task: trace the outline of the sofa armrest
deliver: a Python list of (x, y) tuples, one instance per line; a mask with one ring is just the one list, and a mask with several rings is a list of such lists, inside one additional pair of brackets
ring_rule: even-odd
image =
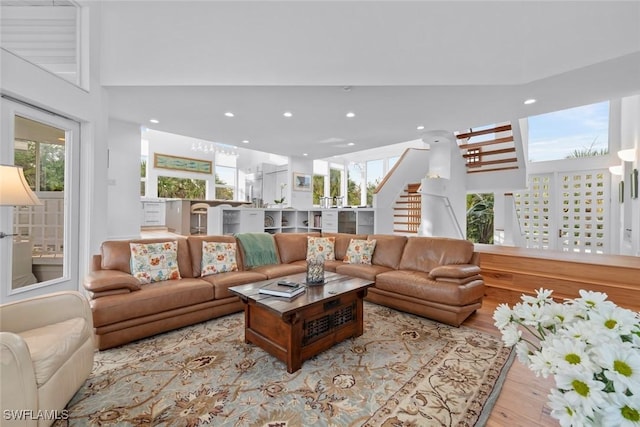
[[(4, 417), (6, 411), (11, 411), (30, 410), (37, 411), (38, 407), (37, 387), (33, 365), (28, 347), (25, 341), (17, 334), (9, 332), (0, 332), (0, 361), (2, 373), (2, 379), (0, 387), (0, 400)], [(37, 421), (35, 417), (33, 420), (26, 420), (20, 426), (37, 426)]]
[(433, 268), (429, 273), (429, 278), (434, 280), (443, 279), (464, 279), (479, 275), (481, 271), (481, 267), (471, 264), (455, 264), (451, 265), (444, 265)]
[(139, 281), (130, 274), (117, 270), (100, 270), (89, 273), (85, 278), (83, 284), (84, 288), (95, 296), (107, 291), (123, 290), (126, 292), (133, 292), (141, 289)]

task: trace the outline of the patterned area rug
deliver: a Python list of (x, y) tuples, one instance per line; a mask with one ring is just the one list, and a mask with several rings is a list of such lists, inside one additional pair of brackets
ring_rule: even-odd
[(68, 405), (70, 419), (58, 422), (57, 426), (113, 425), (158, 426), (271, 426), (275, 427), (328, 426), (468, 426), (484, 424), (483, 412), (489, 412), (501, 385), (501, 375), (506, 372), (512, 359), (509, 349), (503, 347), (499, 338), (464, 327), (456, 328), (365, 302), (365, 333), (360, 337), (345, 341), (303, 363), (302, 369), (292, 374), (287, 373), (285, 365), (256, 346), (244, 343), (244, 316), (239, 313), (167, 333), (121, 347), (97, 353), (92, 375)]

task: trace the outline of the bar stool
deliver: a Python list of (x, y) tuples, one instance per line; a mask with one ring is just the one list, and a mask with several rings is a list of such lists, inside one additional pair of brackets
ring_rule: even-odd
[(202, 215), (206, 216), (208, 212), (209, 204), (205, 203), (196, 203), (191, 206), (191, 214), (197, 215), (197, 225), (194, 230), (195, 230), (195, 234), (202, 234), (206, 231), (206, 227), (202, 225)]

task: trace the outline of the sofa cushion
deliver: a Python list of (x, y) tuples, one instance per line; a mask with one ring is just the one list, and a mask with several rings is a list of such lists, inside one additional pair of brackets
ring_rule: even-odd
[(393, 270), (388, 267), (376, 265), (366, 264), (350, 264), (344, 263), (336, 267), (336, 273), (342, 274), (344, 275), (362, 278), (368, 280), (375, 281), (378, 274)]
[(73, 318), (64, 321), (25, 331), (19, 334), (25, 341), (28, 346), (38, 387), (46, 383), (86, 340), (92, 336), (93, 332), (85, 318)]
[(368, 240), (352, 239), (343, 260), (345, 263), (352, 264), (371, 264), (376, 245), (376, 240)]
[(394, 270), (382, 273), (376, 276), (376, 281), (375, 288), (378, 289), (412, 297), (417, 299), (454, 306), (464, 306), (483, 299), (484, 294), (484, 287), (482, 279), (477, 280), (461, 285), (455, 283), (439, 282), (430, 279), (427, 273), (419, 271), (403, 270)]
[(212, 284), (199, 278), (184, 278), (176, 281), (166, 281), (142, 285), (140, 291), (119, 295), (113, 295), (107, 298), (100, 298), (90, 301), (93, 313), (94, 327), (98, 327), (159, 313), (166, 311), (214, 300), (214, 292)]
[(260, 266), (255, 268), (250, 271), (254, 272), (264, 274), (268, 279), (289, 275), (306, 272), (306, 260), (301, 263), (297, 262), (289, 264), (276, 264)]
[(403, 253), (405, 245), (407, 241), (407, 236), (393, 235), (372, 234), (368, 236), (368, 240), (376, 240), (376, 249), (373, 255), (372, 263), (394, 269), (398, 269)]
[(131, 257), (131, 274), (143, 284), (168, 280), (176, 280), (181, 278), (177, 262), (177, 241), (167, 241), (169, 242), (151, 243), (130, 243)]
[[(167, 241), (167, 238), (158, 238), (154, 239), (113, 240), (103, 242), (101, 246), (101, 268), (104, 270), (118, 270), (126, 273), (131, 274), (130, 263), (131, 254), (130, 247), (130, 243), (158, 243)], [(181, 277), (186, 278), (193, 277), (190, 253), (186, 238), (176, 238), (171, 240), (177, 241), (177, 253), (178, 265)]]
[(321, 237), (334, 237), (335, 239), (334, 247), (335, 259), (341, 262), (344, 258), (346, 254), (347, 249), (350, 243), (351, 239), (367, 239), (367, 234), (334, 233), (323, 232)]
[(334, 250), (335, 244), (335, 237), (319, 237), (307, 236), (307, 248), (306, 259), (316, 259), (320, 256), (323, 260), (327, 261), (336, 259)]
[(336, 271), (337, 267), (345, 264), (343, 260), (341, 259), (339, 260), (331, 260), (325, 261), (324, 266), (325, 271), (337, 272)]
[(236, 260), (237, 243), (207, 242), (202, 242), (202, 259), (201, 276), (237, 271), (238, 267)]
[(286, 264), (296, 261), (302, 260), (306, 260), (307, 248), (307, 237), (320, 237), (320, 233), (316, 232), (312, 232), (308, 233), (278, 233), (274, 235), (278, 251), (280, 262)]
[(203, 277), (204, 280), (212, 284), (214, 289), (214, 296), (216, 300), (235, 296), (227, 289), (231, 287), (259, 281), (266, 280), (268, 276), (254, 271), (235, 271), (233, 272), (221, 273)]
[(433, 237), (410, 237), (407, 242), (402, 257), (399, 268), (402, 270), (410, 270), (426, 272), (430, 272), (433, 268), (444, 265), (453, 264), (468, 264), (473, 256), (474, 246), (470, 241), (458, 239)]

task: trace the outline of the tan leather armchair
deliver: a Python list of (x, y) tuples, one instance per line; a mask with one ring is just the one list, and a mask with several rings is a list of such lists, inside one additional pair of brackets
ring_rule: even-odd
[(0, 403), (2, 407), (0, 422), (1, 426), (50, 426), (56, 418), (66, 418), (64, 408), (88, 377), (92, 369), (95, 349), (92, 315), (87, 299), (80, 292), (64, 291), (0, 305), (0, 364), (1, 386)]

